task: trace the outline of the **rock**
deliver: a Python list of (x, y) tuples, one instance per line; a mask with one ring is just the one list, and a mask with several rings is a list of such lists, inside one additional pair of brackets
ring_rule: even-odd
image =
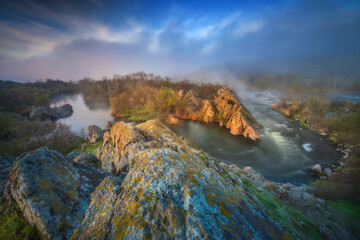
[(322, 169), (320, 164), (315, 164), (317, 165), (314, 165), (311, 169), (313, 172), (319, 175), (322, 174)]
[(169, 124), (175, 125), (179, 124), (180, 120), (179, 122), (179, 118), (175, 117), (175, 116), (171, 114), (167, 116), (165, 122)]
[(204, 122), (214, 122), (216, 119), (215, 109), (214, 108), (211, 104), (209, 100), (204, 100), (203, 105), (201, 112), (205, 113), (204, 114), (203, 119)]
[(347, 165), (345, 163), (341, 161), (340, 163), (340, 167), (345, 167)]
[(107, 121), (105, 125), (107, 125), (105, 126), (111, 128), (112, 127), (114, 123), (111, 121)]
[(349, 153), (353, 152), (352, 151), (350, 148), (346, 148), (344, 151), (344, 152)]
[(38, 107), (32, 106), (32, 111), (31, 111), (29, 116), (30, 120), (41, 120), (45, 121), (46, 120), (50, 120), (54, 121), (61, 118), (65, 118), (71, 116), (73, 112), (72, 106), (69, 104), (65, 104), (59, 107)]
[(231, 134), (236, 135), (241, 135), (245, 137), (249, 138), (253, 140), (260, 140), (261, 138), (259, 134), (255, 130), (262, 126), (254, 119), (246, 108), (241, 104), (230, 90), (229, 88), (223, 87), (217, 91), (217, 95), (214, 100), (216, 110), (219, 112), (219, 118), (224, 124), (226, 128), (230, 129)]
[(332, 174), (332, 170), (329, 168), (324, 168), (324, 172), (329, 178)]
[[(93, 238), (108, 239), (140, 239), (144, 238), (159, 239), (190, 239), (194, 238), (229, 239), (244, 239), (250, 237), (256, 239), (278, 239), (291, 234), (283, 229), (281, 225), (265, 213), (264, 206), (256, 200), (255, 196), (243, 190), (241, 180), (234, 178), (235, 183), (240, 184), (236, 188), (230, 176), (221, 174), (214, 169), (206, 167), (205, 163), (194, 153), (199, 151), (194, 150), (174, 133), (159, 121), (152, 120), (135, 126), (121, 122), (116, 122), (110, 132), (106, 142), (104, 137), (104, 144), (99, 151), (99, 155), (108, 154), (107, 146), (113, 147), (111, 151), (115, 159), (127, 158), (129, 171), (122, 183), (118, 182), (118, 177), (108, 177), (102, 182), (92, 195), (92, 201), (82, 224), (75, 232), (71, 239), (89, 239)], [(112, 162), (115, 167), (118, 163)]]
[(272, 104), (272, 109), (275, 110), (279, 108), (278, 103), (276, 102), (274, 102), (273, 106)]
[(212, 122), (218, 122), (220, 126), (224, 126), (230, 130), (231, 134), (236, 135), (240, 135), (253, 140), (259, 140), (261, 139), (260, 135), (255, 131), (262, 127), (252, 116), (247, 109), (243, 106), (232, 92), (226, 87), (222, 87), (217, 90), (217, 92), (210, 95), (205, 99), (201, 98), (198, 90), (194, 89), (188, 90), (182, 99), (186, 99), (188, 103), (186, 107), (186, 111), (175, 113), (175, 116), (182, 119), (189, 119), (197, 121)]
[(87, 143), (83, 143), (81, 146), (81, 149), (84, 150), (87, 148)]
[(99, 141), (103, 138), (103, 134), (104, 134), (101, 128), (95, 125), (91, 125), (87, 127), (87, 138), (90, 143), (95, 143)]
[(0, 154), (0, 202), (5, 188), (5, 186), (9, 180), (10, 176), (10, 174), (9, 173), (12, 167), (12, 165), (15, 159), (15, 157), (4, 154)]
[(72, 161), (74, 161), (72, 160), (81, 154), (83, 153), (81, 152), (72, 152), (70, 153), (66, 156), (66, 158), (67, 160)]
[(87, 164), (96, 168), (99, 160), (94, 155), (87, 153), (81, 153), (81, 154), (74, 158), (73, 161), (83, 164)]
[(16, 160), (11, 171), (11, 194), (18, 204), (25, 218), (31, 225), (35, 226), (43, 239), (69, 239), (84, 217), (90, 202), (92, 192), (108, 174), (100, 170), (91, 167), (67, 160), (61, 154), (46, 147), (42, 147), (37, 150), (20, 155)]

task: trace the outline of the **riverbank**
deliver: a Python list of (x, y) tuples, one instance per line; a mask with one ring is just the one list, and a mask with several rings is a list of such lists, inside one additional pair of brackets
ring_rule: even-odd
[(297, 124), (305, 128), (308, 128), (318, 133), (320, 138), (327, 138), (332, 142), (332, 146), (343, 156), (339, 159), (339, 166), (329, 171), (323, 166), (317, 168), (316, 172), (320, 178), (311, 184), (314, 188), (314, 194), (319, 197), (333, 201), (333, 206), (343, 212), (351, 212), (356, 213), (355, 218), (359, 219), (360, 210), (360, 203), (358, 197), (360, 194), (360, 131), (359, 127), (360, 117), (360, 105), (349, 101), (330, 103), (325, 102), (321, 103), (313, 99), (309, 99), (303, 103), (295, 101), (288, 103), (274, 103), (273, 109), (278, 111), (292, 119)]

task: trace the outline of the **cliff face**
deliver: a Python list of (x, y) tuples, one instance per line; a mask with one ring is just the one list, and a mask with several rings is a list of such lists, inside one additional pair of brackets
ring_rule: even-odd
[(243, 106), (232, 92), (226, 87), (221, 87), (214, 96), (209, 96), (209, 99), (201, 99), (195, 89), (190, 90), (185, 95), (182, 91), (179, 95), (187, 99), (188, 105), (186, 109), (186, 113), (176, 113), (175, 115), (180, 118), (208, 122), (218, 122), (220, 126), (224, 126), (230, 130), (231, 134), (236, 135), (240, 135), (253, 140), (257, 140), (262, 139), (256, 130), (262, 126), (255, 120), (247, 109)]
[[(206, 163), (200, 159), (200, 151), (190, 147), (180, 138), (160, 122), (152, 120), (135, 126), (121, 122), (116, 123), (111, 130), (109, 137), (104, 136), (104, 144), (99, 151), (99, 156), (117, 156), (112, 163), (106, 163), (113, 166), (115, 173), (128, 168), (128, 173), (122, 182), (114, 177), (106, 178), (95, 191), (92, 195), (92, 201), (83, 222), (74, 235), (74, 239), (88, 239), (92, 236), (111, 239), (138, 239), (142, 238), (163, 239), (207, 238), (220, 239), (241, 239), (245, 238), (268, 239), (279, 239), (288, 234), (266, 214), (262, 205), (253, 195), (245, 192), (239, 177), (233, 176), (232, 180), (221, 175), (216, 169), (207, 167)], [(101, 161), (109, 161), (110, 158), (106, 157)], [(123, 165), (118, 164), (120, 158)], [(127, 165), (125, 168), (118, 167)]]

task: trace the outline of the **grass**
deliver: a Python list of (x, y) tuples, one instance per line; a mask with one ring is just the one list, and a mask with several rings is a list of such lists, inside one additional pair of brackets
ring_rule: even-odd
[(355, 202), (346, 201), (342, 200), (338, 200), (334, 201), (328, 201), (328, 204), (337, 210), (346, 215), (356, 218), (360, 220), (360, 202), (355, 203)]
[[(89, 153), (95, 156), (96, 156), (98, 148), (100, 148), (102, 146), (103, 142), (102, 139), (101, 141), (94, 143), (87, 142), (83, 141), (79, 142), (77, 146), (71, 151), (74, 152), (80, 152)], [(86, 145), (85, 149), (82, 149), (81, 146), (84, 143), (86, 143)]]
[(305, 121), (300, 121), (300, 124), (302, 127), (309, 128), (309, 124), (304, 122)]
[[(287, 226), (287, 229), (292, 230), (292, 233), (299, 232), (305, 234), (305, 239), (321, 239), (321, 237), (317, 231), (316, 226), (313, 222), (308, 219), (301, 210), (294, 207), (286, 205), (283, 203), (272, 194), (268, 192), (263, 192), (261, 193), (255, 193), (258, 200), (264, 205), (267, 212), (274, 220), (279, 222), (283, 225)], [(303, 227), (298, 223), (303, 222)]]
[(35, 228), (27, 223), (23, 217), (21, 211), (19, 207), (16, 203), (9, 206), (9, 202), (7, 200), (3, 200), (0, 204), (0, 239), (7, 240), (35, 240), (39, 239)]
[(262, 191), (260, 192), (256, 189), (258, 188), (250, 179), (246, 178), (241, 178), (242, 182), (246, 187), (248, 191), (255, 195), (264, 207), (267, 214), (268, 215), (277, 222), (286, 227), (290, 234), (297, 239), (303, 237), (301, 234), (305, 234), (305, 239), (322, 239), (317, 231), (316, 226), (310, 219), (306, 217), (303, 211), (293, 206), (286, 205), (282, 202), (273, 194), (267, 191)]

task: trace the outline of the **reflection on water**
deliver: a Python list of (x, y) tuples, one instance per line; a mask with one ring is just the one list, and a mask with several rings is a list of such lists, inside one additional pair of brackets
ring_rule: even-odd
[(309, 169), (317, 163), (330, 164), (339, 161), (340, 155), (325, 139), (321, 140), (321, 136), (307, 129), (303, 129), (298, 125), (289, 123), (287, 118), (281, 114), (271, 109), (272, 103), (278, 99), (278, 93), (254, 91), (246, 90), (246, 92), (236, 92), (241, 98), (243, 103), (250, 111), (255, 118), (262, 124), (263, 128), (260, 132), (264, 140), (258, 142), (252, 142), (245, 139), (243, 137), (231, 135), (227, 129), (220, 127), (216, 124), (211, 124), (189, 121), (185, 121), (176, 126), (170, 126), (176, 133), (192, 141), (200, 148), (208, 152), (220, 161), (237, 165), (241, 167), (250, 166), (263, 175), (274, 181), (289, 182), (299, 185), (306, 183), (314, 179), (309, 175)]
[(70, 125), (72, 130), (76, 132), (80, 132), (81, 128), (85, 128), (90, 125), (97, 125), (102, 128), (104, 128), (107, 121), (114, 120), (110, 113), (110, 108), (106, 102), (98, 102), (100, 101), (94, 102), (95, 101), (89, 102), (85, 102), (83, 97), (80, 93), (76, 95), (66, 96), (61, 98), (55, 99), (51, 102), (53, 106), (57, 106), (62, 105), (66, 103), (70, 104), (73, 108), (73, 113), (70, 117), (63, 119), (57, 120)]

